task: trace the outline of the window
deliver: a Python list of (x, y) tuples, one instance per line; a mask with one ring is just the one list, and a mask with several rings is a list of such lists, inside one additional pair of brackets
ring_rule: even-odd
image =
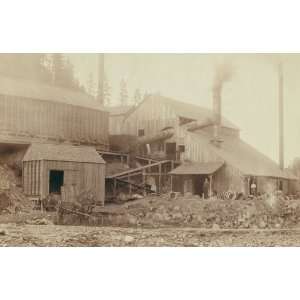
[(140, 137), (145, 135), (144, 129), (138, 129), (138, 136)]
[(185, 145), (180, 145), (179, 144), (178, 149), (180, 153), (185, 152)]

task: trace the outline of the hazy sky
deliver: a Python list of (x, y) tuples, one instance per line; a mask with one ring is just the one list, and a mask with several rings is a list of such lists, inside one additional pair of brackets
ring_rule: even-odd
[[(296, 156), (300, 156), (300, 54), (269, 55), (265, 54), (229, 54), (225, 55), (219, 54), (105, 54), (105, 69), (112, 88), (112, 102), (117, 106), (119, 99), (119, 89), (120, 81), (123, 77), (127, 82), (130, 100), (136, 88), (140, 88), (142, 92), (159, 92), (163, 95), (175, 98), (184, 102), (188, 102), (211, 108), (212, 104), (212, 97), (211, 90), (215, 66), (219, 63), (230, 61), (234, 68), (234, 75), (231, 81), (224, 86), (222, 98), (223, 115), (240, 127), (242, 138), (273, 159), (278, 161), (278, 90), (276, 64), (279, 57), (284, 63), (284, 97), (285, 119), (285, 157), (286, 165)], [(93, 73), (96, 81), (97, 75), (97, 59), (95, 54), (70, 54), (69, 56), (75, 67), (76, 74), (83, 84), (86, 84), (89, 73)]]

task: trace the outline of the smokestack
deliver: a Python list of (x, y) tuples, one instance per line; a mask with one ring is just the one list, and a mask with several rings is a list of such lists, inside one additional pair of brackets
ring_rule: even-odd
[(98, 85), (97, 100), (100, 105), (104, 105), (104, 83), (103, 85), (104, 79), (104, 53), (99, 53), (98, 56)]
[(283, 70), (282, 63), (278, 63), (278, 100), (279, 120), (279, 165), (282, 170), (284, 169), (284, 114), (283, 95)]
[(221, 91), (222, 87), (220, 84), (216, 84), (213, 88), (213, 111), (214, 117), (213, 115), (214, 129), (214, 141), (217, 142), (219, 141), (220, 135), (221, 119), (222, 114), (221, 97)]
[(232, 75), (233, 71), (231, 66), (227, 64), (222, 64), (216, 67), (216, 68), (214, 81), (212, 93), (213, 91), (213, 102), (214, 124), (214, 134), (213, 141), (215, 145), (220, 146), (220, 142), (222, 141), (220, 137), (220, 131), (222, 120), (222, 102), (221, 96), (222, 92), (223, 84), (231, 80)]

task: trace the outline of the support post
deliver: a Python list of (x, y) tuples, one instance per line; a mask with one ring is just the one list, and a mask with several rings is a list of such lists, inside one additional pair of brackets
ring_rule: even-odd
[(212, 197), (212, 180), (213, 176), (211, 174), (209, 177), (210, 181), (209, 192), (209, 197)]
[(158, 192), (161, 193), (161, 176), (162, 166), (160, 163), (159, 168), (159, 176), (158, 180), (159, 178), (158, 183)]
[(114, 178), (114, 179), (113, 188), (113, 196), (116, 197), (117, 182), (116, 178)]
[(173, 175), (169, 175), (171, 176), (170, 181), (171, 179), (171, 192), (173, 192)]
[(144, 171), (143, 169), (142, 178), (142, 183), (144, 188), (143, 193), (145, 197), (146, 194), (145, 186), (146, 180), (145, 169)]

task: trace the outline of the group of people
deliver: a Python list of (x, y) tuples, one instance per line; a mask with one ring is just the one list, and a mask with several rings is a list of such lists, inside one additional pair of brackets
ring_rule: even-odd
[[(210, 184), (208, 178), (205, 178), (203, 185), (203, 193), (204, 199), (205, 199), (209, 198), (210, 186)], [(251, 195), (256, 196), (257, 194), (257, 186), (255, 181), (252, 181), (251, 185), (250, 186), (250, 193)]]

